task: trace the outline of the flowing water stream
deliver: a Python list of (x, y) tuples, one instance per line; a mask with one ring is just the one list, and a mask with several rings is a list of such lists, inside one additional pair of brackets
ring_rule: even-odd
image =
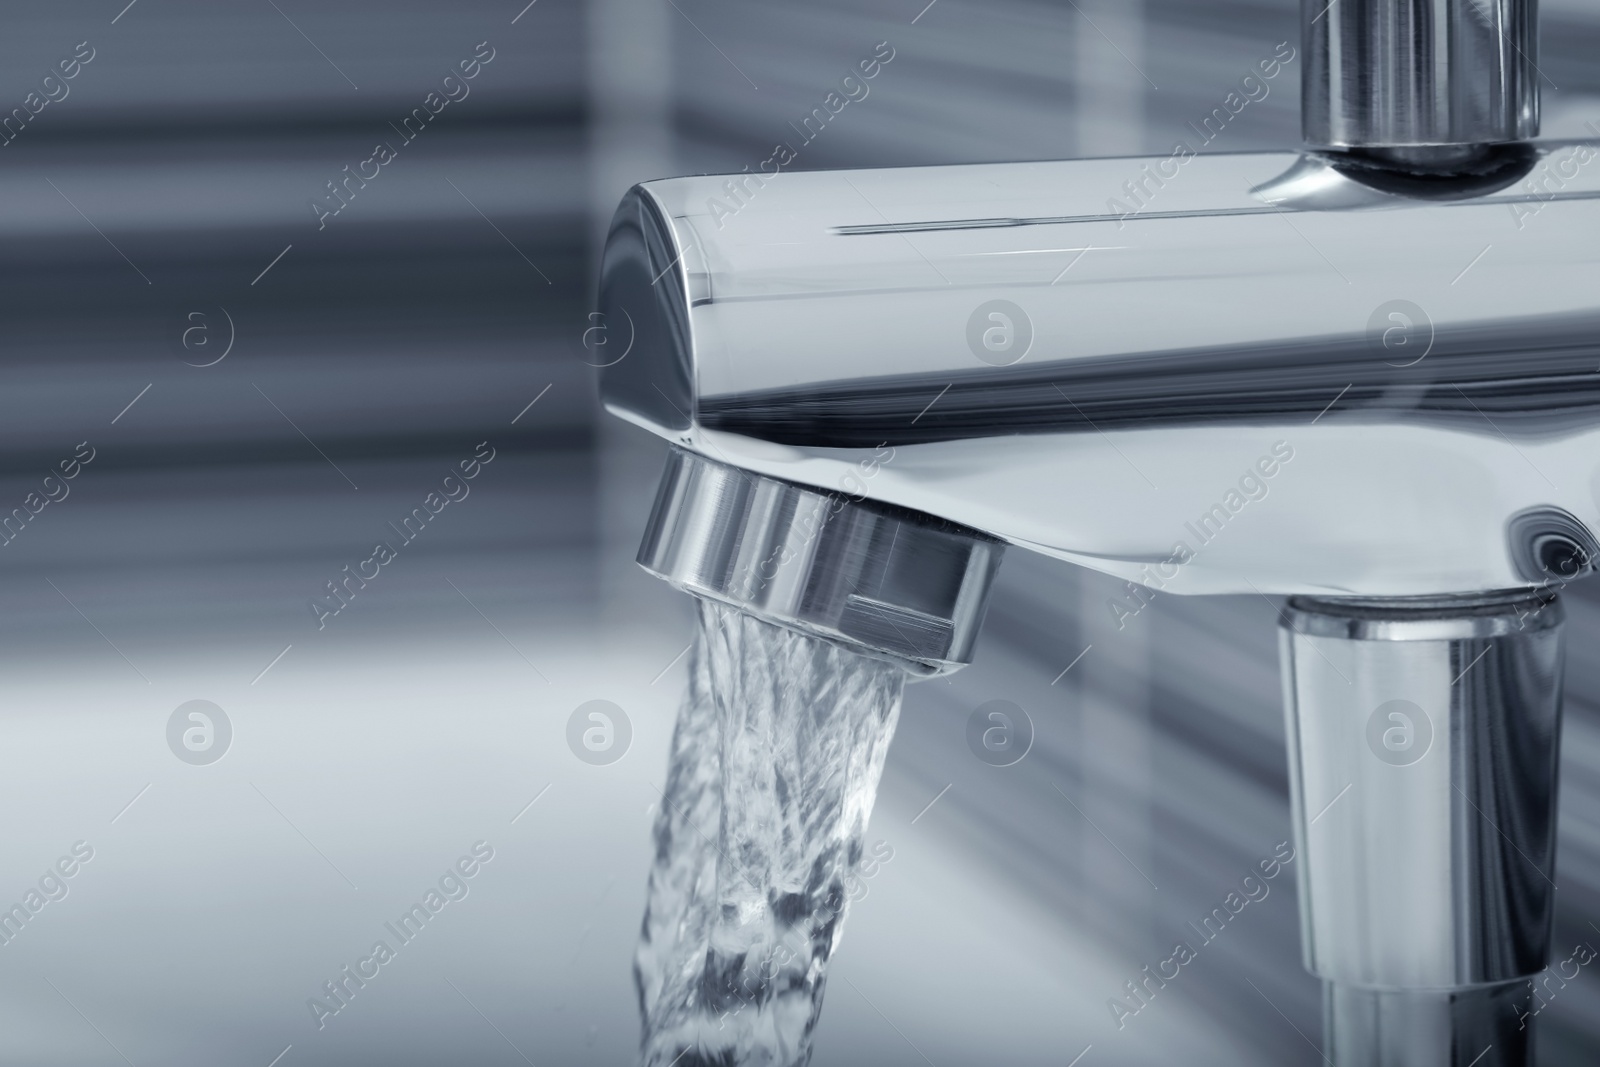
[(635, 970), (643, 1022), (642, 1063), (647, 1067), (789, 1067), (806, 1063), (823, 996), (827, 963), (838, 943), (847, 907), (846, 879), (862, 856), (865, 832), (897, 718), (906, 674), (899, 667), (713, 603), (701, 602), (687, 695), (674, 734), (669, 772), (654, 830), (656, 850)]

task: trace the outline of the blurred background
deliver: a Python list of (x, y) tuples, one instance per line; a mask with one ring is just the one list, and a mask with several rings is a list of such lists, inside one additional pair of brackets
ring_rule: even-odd
[[(619, 1064), (633, 1057), (638, 1026), (630, 969), (691, 620), (690, 604), (631, 563), (663, 455), (658, 442), (600, 415), (586, 340), (600, 243), (613, 205), (632, 182), (676, 174), (754, 169), (879, 41), (895, 52), (869, 90), (799, 152), (797, 169), (1163, 153), (1299, 26), (1293, 0), (589, 0), (309, 3), (304, 0), (62, 0), (7, 8), (0, 54), (0, 517), (20, 508), (1, 547), (0, 907), (28, 910), (0, 935), (0, 1064)], [(1320, 988), (1300, 967), (1292, 864), (1145, 1008), (1120, 1026), (1107, 1006), (1290, 836), (1272, 603), (1263, 598), (1158, 599), (1117, 631), (1109, 580), (1016, 551), (1007, 559), (974, 667), (909, 689), (869, 836), (893, 855), (873, 872), (834, 962), (816, 1064), (1319, 1064)], [(1600, 593), (1572, 588), (1555, 959), (1600, 935), (1600, 669), (1588, 652), (1600, 629)], [(1600, 115), (1600, 15), (1580, 0), (1543, 0), (1546, 135), (1577, 136)], [(425, 929), (329, 1017), (309, 1007), (464, 855), (493, 853)], [(1543, 1063), (1584, 1064), (1600, 1056), (1600, 978), (1586, 969), (1541, 1011)], [(1298, 68), (1293, 64), (1209, 149), (1281, 148), (1298, 140)], [(968, 715), (993, 698), (1027, 709), (1035, 743), (1016, 766), (988, 767), (964, 743)], [(565, 732), (574, 708), (598, 698), (622, 708), (632, 728), (626, 755), (605, 767), (575, 759)], [(479, 473), (408, 542), (393, 529), (474, 459)], [(314, 608), (382, 540), (400, 547), (372, 580)], [(211, 701), (205, 752), (183, 748), (180, 704)], [(87, 456), (70, 482), (44, 480), (62, 461)]]

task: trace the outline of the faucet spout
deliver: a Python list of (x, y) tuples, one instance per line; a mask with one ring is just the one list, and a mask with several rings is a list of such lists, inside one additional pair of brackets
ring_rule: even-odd
[(692, 594), (729, 604), (757, 617), (849, 645), (857, 651), (892, 660), (917, 677), (943, 674), (969, 663), (1004, 546), (983, 533), (916, 512), (761, 476), (676, 448), (670, 454), (637, 559), (646, 570)]

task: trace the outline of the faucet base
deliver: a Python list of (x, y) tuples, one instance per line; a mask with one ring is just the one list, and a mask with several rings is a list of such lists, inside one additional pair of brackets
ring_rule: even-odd
[(1366, 600), (1290, 599), (1281, 619), (1291, 786), (1297, 847), (1301, 855), (1299, 891), (1306, 967), (1326, 982), (1326, 1045), (1335, 1067), (1460, 1067), (1526, 1063), (1532, 1037), (1524, 1013), (1526, 986), (1546, 966), (1552, 921), (1563, 614), (1558, 597), (1549, 590), (1520, 590), (1466, 597)]
[(1451, 990), (1378, 990), (1329, 981), (1324, 986), (1324, 1044), (1333, 1067), (1523, 1067), (1533, 1063), (1533, 1028), (1522, 1021), (1527, 982), (1521, 981)]

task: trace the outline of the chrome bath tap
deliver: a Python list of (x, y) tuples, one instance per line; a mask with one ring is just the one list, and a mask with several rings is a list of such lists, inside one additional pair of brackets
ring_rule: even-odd
[(1280, 594), (1284, 688), (1306, 966), (1326, 982), (1325, 1050), (1335, 1064), (1520, 1064), (1532, 1058), (1526, 986), (1547, 964), (1551, 924), (1562, 659), (1560, 589), (1593, 569), (1600, 547), (1600, 251), (1600, 144), (1540, 141), (1534, 0), (1305, 0), (1302, 16), (1303, 151), (685, 178), (640, 184), (619, 206), (603, 261), (599, 306), (612, 342), (628, 352), (601, 372), (606, 408), (675, 444), (639, 556), (644, 567), (687, 590), (936, 674), (968, 662), (1004, 545), (1017, 545), (1167, 592)]

